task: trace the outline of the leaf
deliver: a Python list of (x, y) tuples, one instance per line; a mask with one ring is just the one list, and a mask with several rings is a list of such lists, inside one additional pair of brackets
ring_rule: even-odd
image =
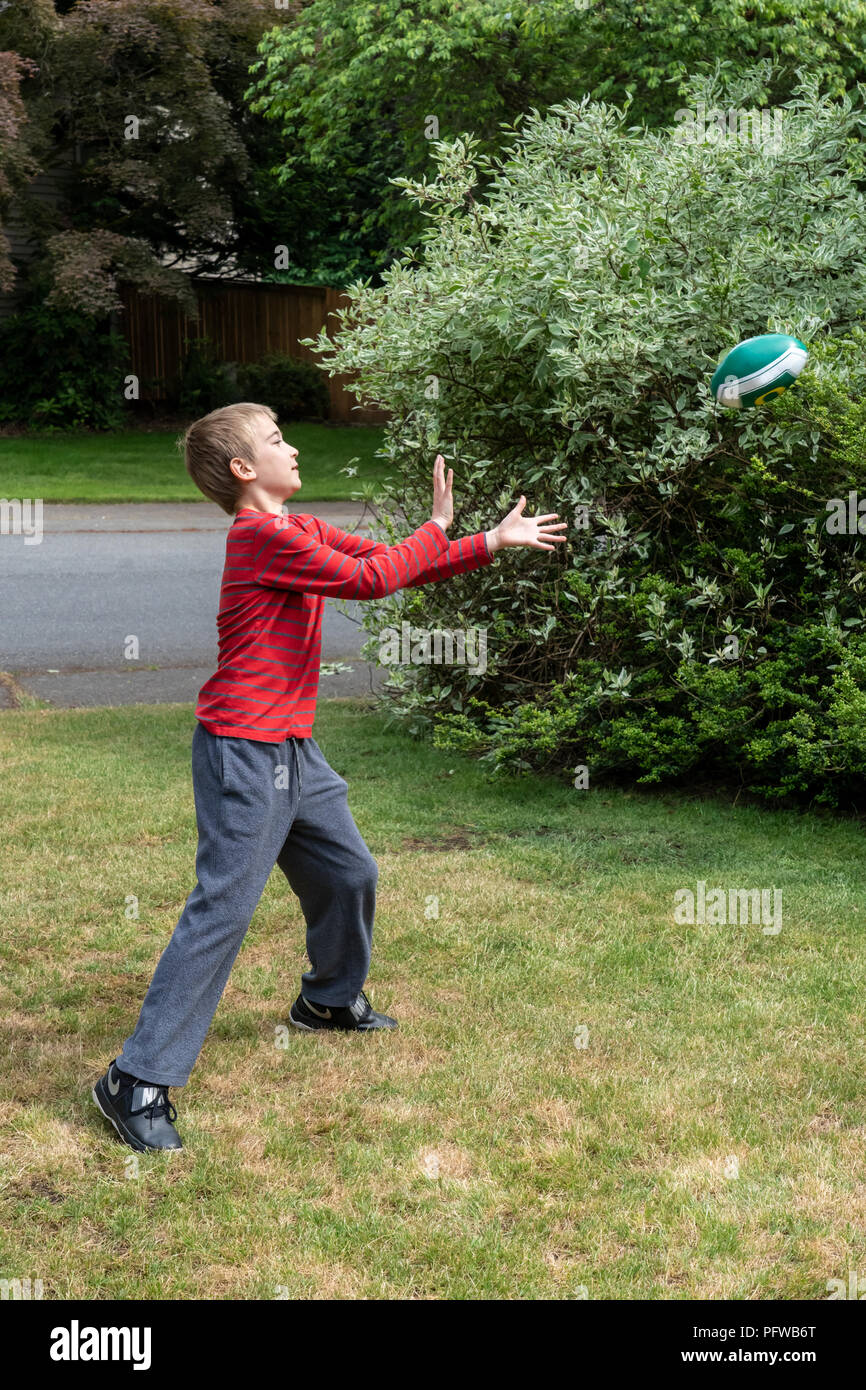
[(536, 324), (527, 331), (516, 346), (517, 352), (535, 338), (543, 330), (544, 324)]

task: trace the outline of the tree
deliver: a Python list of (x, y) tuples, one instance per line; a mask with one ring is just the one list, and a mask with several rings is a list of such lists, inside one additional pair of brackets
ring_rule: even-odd
[(11, 199), (35, 173), (38, 166), (37, 161), (27, 141), (27, 117), (20, 90), (22, 76), (35, 72), (35, 65), (20, 57), (16, 52), (0, 52), (0, 290), (7, 291), (14, 285), (15, 270), (9, 254), (10, 246), (2, 225), (2, 216), (7, 213)]
[(269, 138), (264, 123), (251, 118), (240, 97), (248, 78), (246, 68), (259, 36), (273, 20), (273, 7), (260, 0), (83, 0), (63, 14), (45, 0), (22, 0), (12, 11), (0, 13), (0, 41), (14, 41), (19, 58), (32, 60), (35, 75), (26, 99), (42, 166), (75, 166), (76, 180), (47, 223), (45, 205), (26, 207), (43, 248), (42, 261), (54, 278), (49, 303), (101, 316), (120, 305), (115, 283), (121, 276), (148, 291), (170, 295), (194, 309), (189, 272), (236, 272), (238, 250), (245, 245), (244, 226), (237, 216), (253, 174), (246, 142), (254, 125)]
[[(545, 106), (572, 91), (575, 67), (571, 50), (580, 25), (574, 9), (554, 0), (546, 27), (531, 23), (535, 7), (530, 0), (467, 0), (457, 7), (451, 0), (427, 0), (408, 6), (398, 0), (385, 0), (373, 6), (361, 0), (314, 0), (299, 13), (293, 25), (272, 29), (262, 38), (248, 96), (253, 110), (279, 126), (285, 150), (277, 175), (281, 185), (303, 196), (326, 180), (331, 195), (325, 204), (332, 235), (340, 235), (351, 272), (377, 276), (408, 241), (416, 241), (423, 222), (388, 180), (400, 176), (419, 176), (430, 168), (431, 141), (471, 130), (484, 150), (496, 148), (501, 140), (500, 125), (532, 105)], [(299, 251), (314, 274), (319, 270), (313, 241)], [(321, 213), (315, 210), (317, 232)]]
[[(504, 132), (524, 113), (586, 94), (619, 105), (630, 102), (630, 120), (655, 126), (670, 121), (684, 101), (689, 75), (720, 60), (737, 68), (767, 59), (772, 75), (754, 100), (776, 105), (791, 95), (798, 68), (814, 75), (828, 95), (837, 95), (866, 76), (866, 4), (853, 0), (698, 0), (684, 8), (680, 0), (462, 0), (423, 0), (408, 6), (400, 0), (312, 0), (290, 25), (271, 30), (262, 38), (249, 97), (253, 109), (280, 127), (286, 150), (277, 176), (312, 216), (309, 240), (293, 248), (297, 264), (314, 279), (323, 273), (316, 248), (336, 244), (344, 246), (350, 273), (377, 277), (406, 244), (417, 245), (424, 219), (389, 180), (422, 177), (431, 170), (431, 140), (473, 134), (479, 154), (491, 156), (503, 147)], [(317, 179), (328, 188), (324, 206), (315, 196)]]

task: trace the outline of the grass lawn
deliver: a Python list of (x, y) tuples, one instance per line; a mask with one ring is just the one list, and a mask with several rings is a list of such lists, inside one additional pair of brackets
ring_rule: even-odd
[[(199, 501), (212, 506), (195, 487), (175, 446), (180, 431), (125, 431), (114, 434), (78, 433), (0, 437), (0, 497), (40, 497), (47, 502), (116, 503), (120, 502)], [(334, 427), (303, 423), (289, 427), (285, 438), (299, 449), (299, 465), (303, 486), (297, 496), (310, 501), (347, 500), (366, 483), (380, 484), (389, 468), (384, 459), (373, 457), (384, 435), (381, 426)], [(357, 474), (352, 477), (340, 472), (357, 455)]]
[[(578, 790), (553, 780), (489, 781), (479, 767), (386, 730), (382, 716), (359, 702), (323, 702), (314, 732), (328, 759), (349, 781), (351, 808), (381, 867), (370, 997), (401, 1020), (399, 1032), (382, 1036), (302, 1036), (284, 1025), (305, 963), (302, 915), (279, 870), (273, 872), (188, 1087), (173, 1093), (185, 1150), (172, 1156), (133, 1156), (94, 1108), (89, 1089), (132, 1028), (153, 969), (195, 881), (190, 755), (191, 705), (64, 711), (25, 709), (0, 713), (4, 798), (0, 995), (4, 1048), (0, 1277), (42, 1279), (45, 1298), (97, 1298), (826, 1299), (826, 1281), (866, 1267), (866, 1073), (862, 1064), (866, 962), (863, 949), (862, 830), (854, 823), (671, 795)], [(674, 892), (697, 884), (782, 889), (783, 930), (766, 935), (760, 925), (681, 925), (674, 920)], [(139, 920), (124, 915), (134, 894)]]

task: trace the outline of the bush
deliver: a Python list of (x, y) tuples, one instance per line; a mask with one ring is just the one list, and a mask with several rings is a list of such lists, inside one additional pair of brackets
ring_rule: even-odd
[(303, 419), (328, 419), (330, 414), (330, 396), (320, 368), (287, 355), (271, 354), (256, 363), (225, 362), (218, 359), (213, 343), (206, 336), (185, 341), (186, 352), (180, 375), (180, 387), (176, 402), (184, 413), (199, 415), (233, 402), (252, 401), (272, 406), (282, 422)]
[(270, 405), (277, 413), (281, 421), (309, 419), (328, 419), (330, 415), (330, 395), (321, 369), (312, 364), (287, 355), (271, 354), (258, 363), (240, 364), (237, 370), (238, 389), (243, 393), (238, 399), (251, 400)]
[(197, 416), (201, 416), (234, 400), (244, 399), (237, 395), (237, 384), (232, 365), (218, 360), (213, 343), (205, 335), (197, 338), (184, 340), (185, 355), (181, 366), (177, 405), (182, 412)]
[(123, 380), (130, 369), (128, 346), (124, 337), (83, 313), (44, 307), (34, 290), (19, 310), (0, 324), (0, 420), (30, 425), (34, 428), (90, 428), (105, 431), (121, 427), (127, 414)]
[[(866, 492), (866, 365), (862, 109), (848, 97), (832, 102), (804, 83), (768, 139), (691, 139), (688, 127), (656, 131), (629, 128), (621, 113), (600, 103), (570, 102), (527, 120), (480, 202), (471, 140), (436, 144), (437, 178), (421, 185), (400, 181), (431, 219), (423, 250), (402, 256), (379, 289), (356, 282), (334, 342), (321, 333), (315, 343), (332, 371), (357, 372), (356, 392), (392, 411), (385, 448), (402, 483), (385, 512), (383, 536), (397, 537), (396, 502), (416, 526), (430, 514), (430, 470), (437, 449), (455, 464), (455, 536), (489, 527), (526, 492), (530, 510), (570, 520), (569, 544), (553, 553), (513, 551), (465, 578), (400, 593), (364, 609), (370, 634), (408, 619), (427, 628), (479, 626), (488, 629), (487, 672), (420, 665), (404, 669), (387, 691), (393, 714), (444, 747), (472, 749), (495, 770), (557, 769), (661, 783), (712, 773), (730, 777), (767, 799), (793, 795), (837, 806), (862, 799), (866, 740), (866, 563), (861, 535), (831, 535), (825, 527), (828, 500)], [(722, 353), (747, 335), (790, 331), (811, 345), (811, 360), (795, 389), (760, 410), (725, 412), (708, 395), (708, 380)], [(735, 110), (753, 107), (756, 76), (716, 76), (693, 83), (691, 104)]]

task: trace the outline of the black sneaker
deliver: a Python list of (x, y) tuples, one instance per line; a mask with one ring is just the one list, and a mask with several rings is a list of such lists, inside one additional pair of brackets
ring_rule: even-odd
[(301, 994), (291, 1007), (289, 1015), (290, 1021), (296, 1028), (307, 1031), (325, 1030), (366, 1031), (398, 1028), (397, 1020), (374, 1011), (366, 994), (362, 991), (351, 1006), (331, 1007), (310, 1001)]
[(92, 1091), (93, 1099), (102, 1113), (112, 1124), (125, 1143), (138, 1152), (173, 1150), (184, 1147), (174, 1126), (178, 1113), (168, 1099), (168, 1088), (128, 1076), (117, 1069), (116, 1059), (110, 1065), (106, 1074), (97, 1081)]

